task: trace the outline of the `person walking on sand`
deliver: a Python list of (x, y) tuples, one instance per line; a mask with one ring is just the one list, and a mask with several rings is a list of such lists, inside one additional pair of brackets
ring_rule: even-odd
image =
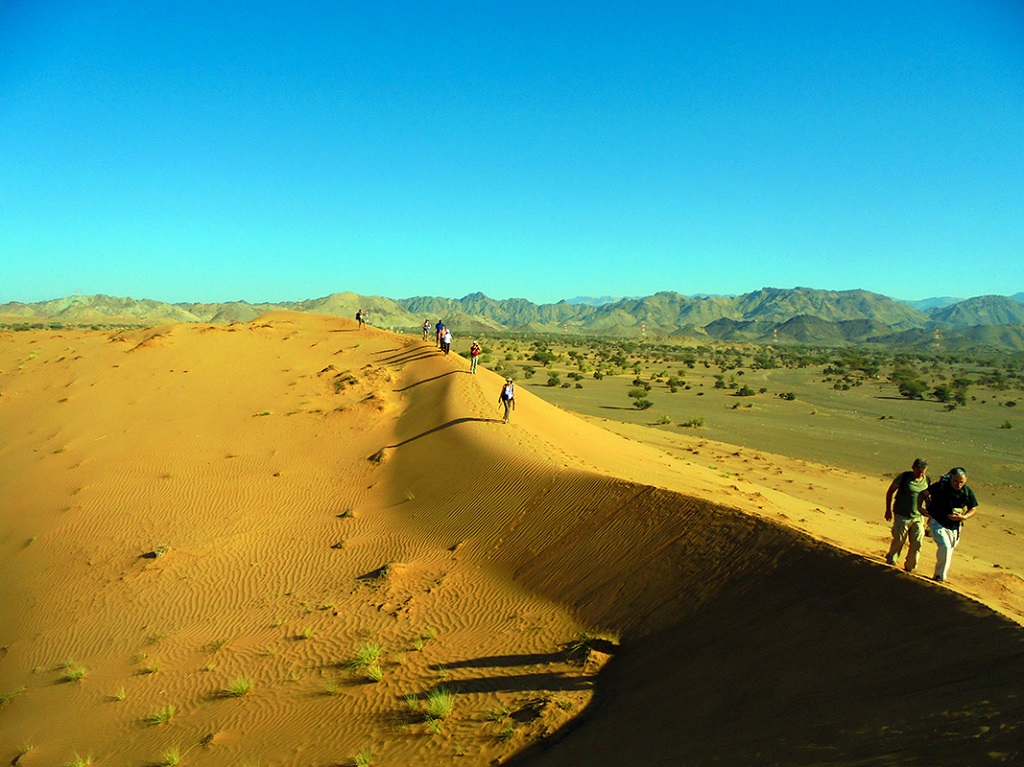
[(442, 339), (442, 348), (443, 354), (447, 356), (450, 351), (452, 340), (452, 334), (448, 328), (444, 328)]
[(359, 309), (355, 316), (357, 320), (359, 330), (363, 328), (365, 316), (363, 310)]
[(481, 353), (481, 348), (478, 342), (474, 341), (470, 349), (471, 365), (470, 374), (475, 374), (477, 369), (478, 359)]
[(511, 377), (506, 377), (505, 382), (500, 392), (498, 401), (504, 408), (503, 422), (507, 424), (510, 419), (510, 412), (515, 409), (515, 388)]
[(429, 319), (425, 319), (422, 329), (423, 333), (423, 341), (427, 341), (430, 327)]
[(435, 339), (436, 345), (440, 348), (442, 339), (442, 335), (445, 327), (441, 320), (438, 320), (435, 326)]
[(931, 483), (926, 471), (928, 461), (918, 458), (913, 461), (912, 470), (903, 472), (894, 479), (886, 492), (885, 505), (885, 520), (892, 522), (891, 532), (892, 542), (884, 560), (891, 565), (895, 565), (898, 561), (904, 546), (909, 541), (909, 546), (904, 569), (908, 573), (913, 573), (916, 569), (924, 537), (925, 519), (917, 509), (918, 495), (928, 487)]
[(977, 514), (978, 502), (973, 490), (967, 485), (967, 471), (961, 467), (956, 467), (936, 483), (930, 485), (918, 495), (917, 510), (929, 518), (929, 524), (932, 535), (937, 545), (937, 554), (935, 572), (933, 579), (938, 582), (946, 582), (953, 554), (959, 542), (963, 522)]

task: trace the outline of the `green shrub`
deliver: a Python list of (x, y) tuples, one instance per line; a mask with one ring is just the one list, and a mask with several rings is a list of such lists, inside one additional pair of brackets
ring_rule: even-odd
[(452, 713), (454, 709), (455, 697), (455, 692), (449, 688), (442, 685), (431, 690), (427, 695), (424, 710), (426, 717), (430, 720), (442, 720), (448, 718)]
[(242, 697), (248, 694), (253, 689), (253, 681), (247, 677), (236, 677), (224, 688), (224, 694), (229, 697)]

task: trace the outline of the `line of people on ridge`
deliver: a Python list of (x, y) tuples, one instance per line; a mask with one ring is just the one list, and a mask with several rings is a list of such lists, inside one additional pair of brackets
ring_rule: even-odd
[[(435, 343), (441, 350), (443, 354), (448, 355), (450, 352), (452, 340), (452, 335), (450, 329), (446, 327), (442, 321), (439, 319), (435, 326)], [(429, 333), (430, 325), (429, 320), (425, 320), (423, 326), (423, 340), (426, 341)]]
[[(505, 381), (499, 394), (498, 403), (504, 408), (503, 422), (507, 424), (510, 419), (510, 414), (515, 408), (515, 390), (514, 383), (511, 377), (506, 377)], [(443, 354), (448, 355), (451, 349), (452, 337), (450, 329), (439, 319), (434, 327), (436, 344)], [(482, 350), (478, 341), (474, 341), (470, 348), (470, 374), (476, 374), (480, 355)], [(427, 342), (431, 327), (429, 319), (425, 319), (422, 328), (422, 340)]]
[(967, 471), (962, 467), (954, 467), (938, 481), (933, 483), (927, 473), (927, 460), (916, 458), (910, 471), (904, 471), (893, 480), (886, 493), (885, 521), (892, 521), (892, 542), (884, 560), (891, 565), (896, 565), (905, 544), (909, 543), (904, 569), (911, 574), (916, 569), (924, 537), (930, 535), (938, 546), (933, 581), (946, 582), (954, 552), (959, 542), (964, 521), (977, 515), (978, 502), (973, 490), (967, 485)]

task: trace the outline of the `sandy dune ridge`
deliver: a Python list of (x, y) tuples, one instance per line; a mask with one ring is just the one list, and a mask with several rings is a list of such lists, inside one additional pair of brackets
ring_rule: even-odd
[[(1024, 667), (1019, 586), (1009, 552), (999, 574), (964, 556), (965, 596), (870, 561), (864, 521), (750, 479), (735, 480), (675, 452), (628, 439), (544, 403), (522, 388), (511, 425), (499, 423), (498, 378), (414, 340), (332, 317), (279, 313), (228, 326), (178, 325), (115, 334), (65, 331), (0, 335), (0, 696), (0, 757), (23, 764), (64, 764), (90, 754), (97, 764), (156, 765), (176, 745), (188, 764), (338, 765), (372, 752), (374, 764), (494, 763), (609, 764), (1010, 764), (1021, 757)], [(425, 696), (443, 686), (455, 691), (452, 715), (428, 721)], [(361, 649), (380, 646), (380, 681), (351, 663)], [(585, 632), (597, 638), (589, 662), (567, 651)], [(826, 495), (837, 480), (820, 475)]]

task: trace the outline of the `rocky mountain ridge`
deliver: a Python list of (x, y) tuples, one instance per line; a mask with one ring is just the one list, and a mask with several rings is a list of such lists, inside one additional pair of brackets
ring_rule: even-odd
[(397, 299), (343, 292), (297, 302), (267, 303), (230, 302), (216, 303), (168, 303), (151, 300), (103, 296), (74, 296), (28, 304), (16, 302), (0, 305), (0, 322), (9, 325), (46, 323), (76, 325), (155, 324), (178, 322), (220, 323), (249, 321), (269, 311), (288, 310), (348, 316), (363, 308), (374, 325), (409, 331), (440, 319), (463, 335), (490, 332), (575, 334), (633, 338), (637, 337), (781, 343), (855, 344), (876, 343), (916, 346), (940, 343), (949, 347), (986, 345), (1024, 349), (1024, 295), (975, 297), (922, 310), (906, 302), (864, 290), (828, 291), (806, 288), (765, 288), (736, 296), (688, 296), (668, 291), (640, 298), (625, 298), (598, 305), (565, 301), (540, 305), (521, 298), (497, 300), (476, 292), (459, 299), (425, 296)]

